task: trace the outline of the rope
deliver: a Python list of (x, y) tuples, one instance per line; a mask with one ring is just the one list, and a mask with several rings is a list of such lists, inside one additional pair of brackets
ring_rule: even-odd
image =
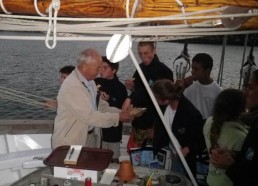
[(35, 106), (43, 108), (47, 108), (47, 109), (55, 111), (55, 109), (48, 107), (45, 106), (46, 101), (54, 102), (54, 100), (52, 99), (47, 98), (34, 95), (30, 94), (15, 90), (7, 88), (0, 86), (0, 97), (5, 99), (17, 102), (23, 103), (29, 105)]
[[(56, 28), (57, 18), (56, 20), (58, 12), (58, 11), (60, 8), (61, 3), (60, 0), (52, 0), (52, 3), (50, 5), (48, 11), (49, 9), (49, 14), (48, 18), (49, 18), (48, 26), (49, 24), (46, 36), (45, 43), (47, 47), (47, 48), (51, 49), (55, 48), (56, 44)], [(52, 39), (52, 45), (51, 47), (49, 43), (50, 41), (50, 36), (53, 36), (51, 37)], [(52, 17), (52, 9), (54, 9), (54, 16), (52, 20)]]
[(0, 0), (0, 4), (2, 9), (5, 13), (6, 14), (13, 14), (11, 12), (7, 11), (3, 3), (3, 0)]
[(34, 0), (34, 6), (36, 11), (40, 16), (45, 17), (46, 15), (41, 13), (38, 8), (37, 4), (37, 0)]
[[(226, 9), (226, 7), (222, 7), (220, 8), (202, 11), (187, 13), (183, 15), (181, 14), (170, 16), (153, 17), (149, 18), (74, 18), (62, 17), (56, 18), (56, 20), (61, 21), (77, 21), (82, 22), (80, 21), (99, 22), (111, 21), (114, 22), (119, 22), (122, 24), (127, 24), (128, 22), (132, 22), (136, 23), (141, 22), (162, 21), (185, 20), (184, 19), (188, 20), (205, 19), (219, 19), (223, 18), (240, 17), (249, 17), (258, 16), (258, 11), (252, 10), (252, 13), (231, 14), (210, 15), (194, 16), (193, 15), (208, 13), (220, 11)], [(23, 19), (45, 20), (46, 20), (50, 19), (46, 17), (30, 16), (10, 15), (3, 14), (0, 14), (0, 17), (14, 18)]]
[(129, 18), (133, 18), (136, 11), (137, 6), (138, 4), (138, 0), (135, 0), (133, 6), (131, 13), (131, 17), (129, 11), (130, 0), (127, 0), (126, 3), (126, 17)]
[[(131, 15), (130, 17), (129, 10), (130, 0), (127, 0), (126, 3), (126, 14), (127, 18), (132, 18), (134, 15), (138, 4), (138, 0), (135, 0), (133, 6), (131, 14)], [(116, 47), (115, 45), (109, 60), (112, 61), (113, 61), (114, 58), (120, 45), (121, 45), (121, 43), (124, 39), (126, 35), (127, 34), (121, 34), (119, 39), (116, 44)], [(132, 28), (132, 26), (134, 25), (130, 24), (129, 23), (128, 28)], [(129, 42), (128, 45), (131, 45)], [(131, 36), (131, 33), (130, 34)]]
[[(124, 21), (126, 22), (112, 22), (100, 23), (99, 22), (100, 26), (111, 25), (116, 25), (121, 24), (123, 25), (128, 23), (129, 24), (140, 22), (142, 21), (141, 19), (133, 18), (129, 18)], [(36, 31), (45, 31), (44, 28), (44, 23), (40, 22), (41, 23), (36, 23), (33, 20), (30, 24), (34, 25), (37, 24), (36, 29), (35, 28), (33, 29), (31, 25), (22, 28), (25, 30), (29, 31), (33, 31), (29, 29), (32, 29)], [(117, 33), (128, 31), (128, 32), (134, 29), (144, 28), (144, 29), (148, 27), (132, 27), (129, 29), (125, 29), (123, 26)], [(154, 35), (163, 35), (161, 34), (168, 35), (173, 35), (173, 32), (168, 31), (167, 29), (167, 33), (163, 33), (161, 32), (157, 29), (155, 29), (155, 31)], [(82, 30), (84, 29), (79, 29), (80, 25), (77, 26), (77, 29), (75, 25), (72, 25), (72, 29), (70, 25), (70, 32), (75, 32), (73, 31), (79, 32), (76, 30)], [(81, 28), (85, 28), (86, 26), (87, 30), (94, 30), (93, 28), (93, 23), (89, 23), (88, 28), (86, 23), (84, 27)], [(173, 28), (186, 27), (186, 25), (171, 25), (166, 28)], [(105, 29), (114, 30), (115, 28), (101, 28), (97, 27), (98, 23), (94, 23), (95, 26), (97, 30)], [(184, 19), (186, 17), (181, 17), (181, 15), (178, 15), (173, 17), (175, 21), (176, 20)], [(27, 18), (48, 19), (44, 17), (35, 17), (27, 16)], [(208, 34), (203, 34), (194, 33), (190, 35), (210, 35)], [(14, 16), (6, 15), (0, 15), (1, 17), (5, 17), (10, 16), (8, 17), (12, 17)], [(191, 27), (193, 27), (198, 26), (199, 22), (198, 24), (192, 24)], [(0, 28), (3, 29), (7, 30), (6, 25)], [(214, 28), (214, 30), (223, 31), (219, 29), (221, 28)], [(94, 31), (90, 31), (92, 32), (84, 32), (87, 33), (97, 33)], [(102, 31), (102, 34), (108, 34), (107, 33), (106, 31)], [(139, 35), (140, 33), (135, 32), (134, 35)], [(228, 17), (232, 15), (223, 15), (223, 17), (227, 16)], [(115, 34), (115, 31), (111, 33), (108, 33), (109, 34)], [(145, 32), (141, 32), (142, 34), (140, 35), (146, 34)], [(154, 30), (152, 33), (148, 35), (153, 35)], [(14, 25), (12, 29), (14, 29), (15, 31), (15, 29)], [(153, 29), (154, 27), (149, 27), (149, 29), (151, 28)], [(166, 19), (170, 19), (168, 16)], [(158, 26), (157, 26), (154, 28), (158, 28)], [(192, 17), (187, 17), (190, 18), (194, 18)], [(224, 33), (227, 34), (231, 34), (229, 33)], [(164, 29), (167, 27), (163, 27)], [(55, 19), (59, 20), (58, 18)], [(66, 27), (68, 27), (67, 24)], [(117, 29), (119, 29), (120, 28), (116, 28)], [(197, 13), (196, 11), (195, 14)], [(127, 20), (132, 20), (130, 21)], [(8, 24), (10, 23), (5, 23)], [(190, 34), (185, 34), (188, 35)]]
[(129, 18), (130, 17), (129, 12), (129, 10), (130, 0), (126, 0), (126, 17)]
[(131, 18), (133, 18), (137, 8), (138, 2), (138, 0), (135, 0), (133, 6), (131, 16)]
[[(179, 0), (175, 0), (178, 4), (179, 5), (182, 12), (184, 15), (186, 13), (185, 10), (183, 3)], [(185, 20), (184, 21), (184, 22), (187, 26), (187, 21)]]
[[(83, 24), (75, 24), (71, 25), (63, 24), (59, 24), (59, 30), (62, 31), (67, 32), (69, 31), (74, 33), (76, 32), (85, 31), (83, 30), (89, 31), (93, 30), (95, 34), (95, 31), (104, 31), (105, 34), (107, 30), (112, 31), (117, 31), (126, 32), (133, 31), (138, 31), (141, 29), (144, 33), (144, 31), (149, 30), (157, 32), (164, 31), (164, 30), (169, 31), (172, 29), (179, 28), (184, 28), (188, 30), (201, 29), (196, 32), (201, 31), (216, 31), (235, 30), (231, 28), (200, 28), (196, 27), (201, 23), (193, 24), (189, 27), (186, 25), (179, 24), (175, 25), (170, 25), (148, 26), (138, 26), (127, 28), (129, 27), (119, 27), (118, 24), (115, 24), (116, 27), (110, 26), (112, 27), (104, 27), (107, 25), (101, 25), (93, 27), (94, 26), (90, 23), (87, 23)], [(20, 20), (10, 19), (4, 20), (3, 18), (0, 23), (0, 24), (4, 26), (0, 28), (3, 30), (7, 30), (14, 29), (12, 30), (19, 29), (16, 27), (20, 26), (19, 27), (25, 30), (31, 31), (35, 30), (36, 31), (44, 31), (45, 27), (46, 27), (46, 23), (27, 20), (22, 21)], [(22, 25), (26, 25), (23, 28)], [(156, 28), (155, 30), (153, 29)]]
[[(199, 31), (203, 31), (206, 29), (210, 31), (212, 29), (216, 31), (217, 30), (234, 30), (231, 28), (198, 28), (199, 24), (201, 23), (193, 24), (189, 27), (186, 25), (179, 24), (173, 25), (169, 25), (149, 26), (145, 26), (125, 27), (118, 27), (119, 23), (113, 24), (109, 22), (109, 24), (103, 24), (99, 23), (98, 26), (91, 23), (77, 24), (70, 25), (64, 24), (59, 24), (59, 30), (62, 31), (69, 31), (73, 32), (88, 31), (92, 30), (97, 31), (108, 31), (119, 31), (128, 32), (133, 31), (133, 30), (138, 32), (141, 28), (142, 31), (148, 30), (152, 30), (156, 29), (155, 32), (158, 32), (162, 30), (166, 30), (169, 31), (170, 29), (181, 28), (186, 28), (189, 30), (198, 29), (202, 29)], [(15, 21), (14, 19), (8, 19), (5, 21), (3, 20), (1, 21), (2, 25), (5, 24), (4, 28), (2, 28), (3, 30), (14, 29), (18, 26), (19, 23), (23, 25), (27, 25), (23, 29), (30, 28), (27, 30), (31, 30), (34, 26), (38, 31), (45, 29), (45, 27), (46, 23), (32, 21), (26, 20), (21, 22), (20, 23), (18, 19), (15, 23), (11, 23)], [(13, 24), (13, 28), (9, 28), (12, 26)], [(18, 24), (17, 21), (19, 22)], [(112, 27), (115, 26), (117, 27)]]
[[(197, 28), (207, 24), (212, 27), (218, 23), (210, 20), (190, 25), (181, 24), (173, 25), (151, 26), (144, 26), (124, 27), (126, 24), (129, 25), (148, 21), (173, 20), (208, 19), (245, 16), (253, 16), (258, 15), (257, 11), (252, 10), (252, 14), (249, 13), (245, 14), (239, 14), (208, 16), (192, 16), (202, 13), (208, 13), (216, 11), (222, 11), (228, 7), (222, 7), (220, 8), (207, 10), (203, 11), (180, 14), (172, 16), (167, 16), (152, 18), (117, 18), (119, 19), (113, 18), (102, 19), (96, 18), (59, 18), (28, 16), (23, 16), (0, 14), (0, 17), (9, 18), (15, 18), (18, 20), (12, 19), (12, 21), (3, 19), (0, 18), (0, 26), (1, 30), (14, 31), (20, 30), (21, 31), (31, 31), (44, 32), (47, 23), (41, 21), (37, 22), (36, 20), (54, 20), (54, 24), (49, 23), (48, 28), (48, 33), (45, 41), (47, 44), (52, 31), (53, 29), (53, 46), (48, 46), (53, 48), (56, 43), (56, 20), (71, 21), (86, 21), (89, 23), (83, 24), (75, 24), (69, 25), (60, 23), (58, 29), (63, 32), (70, 33), (75, 33), (93, 34), (93, 37), (88, 36), (84, 37), (79, 35), (72, 38), (68, 38), (62, 37), (61, 40), (99, 40), (97, 34), (108, 36), (110, 34), (128, 34), (133, 36), (133, 41), (157, 41), (161, 40), (162, 41), (188, 38), (201, 36), (216, 35), (225, 35), (244, 34), (257, 33), (257, 30), (243, 31), (234, 31), (234, 27), (230, 29), (226, 28)], [(100, 40), (107, 40), (111, 37), (104, 37), (100, 36)], [(132, 13), (136, 10), (137, 1), (135, 1)], [(11, 39), (11, 36), (0, 36), (0, 38), (6, 38)], [(38, 37), (31, 37), (35, 39), (42, 40), (40, 36)], [(28, 36), (24, 38), (28, 41)], [(33, 19), (31, 21), (26, 19)], [(120, 28), (119, 25), (123, 25)], [(19, 38), (17, 36), (13, 38)]]
[[(182, 35), (189, 36), (193, 36), (216, 35), (229, 35), (238, 34), (257, 33), (257, 30), (243, 31), (235, 31), (234, 29), (224, 28), (204, 28), (186, 27), (186, 25), (178, 25), (152, 26), (140, 26), (128, 28), (120, 27), (114, 28), (110, 27), (104, 28), (95, 28), (97, 29), (90, 28), (85, 24), (75, 24), (72, 26), (64, 24), (59, 24), (59, 28), (60, 32), (73, 33), (89, 33), (94, 34), (93, 36), (97, 34), (102, 34), (106, 35), (108, 34), (123, 33), (127, 34), (129, 33), (134, 36), (148, 36), (152, 35), (175, 36), (184, 36)], [(25, 31), (45, 31), (46, 23), (33, 21), (29, 21), (25, 20), (21, 22), (21, 20), (12, 20), (8, 19), (6, 20), (0, 20), (0, 28), (3, 30), (11, 30), (18, 31), (16, 30)], [(19, 23), (23, 25), (19, 26)], [(160, 29), (153, 29), (158, 28)], [(90, 36), (85, 36), (88, 37)]]
[(29, 100), (17, 98), (12, 96), (4, 95), (0, 95), (0, 97), (6, 99), (17, 102), (22, 103), (29, 105), (40, 107), (44, 108), (42, 107), (44, 107), (43, 103), (38, 102), (34, 102), (28, 99)]
[(0, 92), (2, 90), (3, 91), (12, 92), (16, 94), (22, 94), (26, 96), (31, 96), (36, 98), (48, 100), (53, 100), (45, 97), (43, 97), (31, 94), (16, 90), (8, 88), (1, 86), (0, 87)]
[[(208, 33), (210, 32), (196, 33), (173, 33), (165, 35), (155, 36), (150, 36), (146, 37), (142, 36), (133, 37), (132, 40), (137, 42), (142, 41), (159, 41), (180, 40), (193, 38), (197, 38), (202, 36), (215, 35), (234, 35), (249, 34), (253, 34), (258, 33), (258, 30), (252, 30), (250, 31), (242, 31), (216, 32)], [(108, 41), (110, 40), (110, 36), (105, 36), (107, 37), (101, 36), (84, 36), (81, 35), (77, 36), (69, 36), (67, 37), (63, 36), (59, 36), (58, 39), (60, 41)], [(42, 41), (40, 40), (45, 40), (45, 36), (25, 36), (27, 35), (21, 36), (0, 35), (0, 39), (9, 40), (37, 40)], [(58, 33), (61, 34), (63, 33)]]

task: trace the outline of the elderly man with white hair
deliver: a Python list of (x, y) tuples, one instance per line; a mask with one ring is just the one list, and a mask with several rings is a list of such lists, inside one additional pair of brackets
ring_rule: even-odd
[(61, 86), (57, 98), (58, 105), (57, 110), (57, 114), (54, 123), (54, 129), (52, 139), (52, 148), (64, 145), (79, 145), (99, 148), (101, 144), (101, 139), (100, 128), (106, 128), (119, 125), (119, 121), (126, 122), (131, 121), (133, 118), (129, 112), (121, 112), (121, 110), (114, 107), (109, 107), (108, 103), (101, 99), (96, 99), (97, 95), (97, 88), (94, 80), (98, 74), (102, 63), (102, 58), (100, 54), (93, 49), (86, 49), (81, 53), (77, 63), (77, 67), (65, 80)]

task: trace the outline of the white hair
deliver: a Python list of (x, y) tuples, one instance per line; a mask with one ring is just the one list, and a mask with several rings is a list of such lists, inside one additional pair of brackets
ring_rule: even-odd
[(95, 61), (96, 60), (102, 60), (101, 56), (96, 50), (92, 49), (87, 49), (83, 51), (80, 54), (79, 58), (77, 60), (77, 65), (84, 63), (85, 64), (89, 64)]
[(82, 63), (89, 64), (93, 61), (93, 57), (91, 56), (86, 56), (83, 54), (81, 54), (77, 60), (77, 65), (82, 64)]

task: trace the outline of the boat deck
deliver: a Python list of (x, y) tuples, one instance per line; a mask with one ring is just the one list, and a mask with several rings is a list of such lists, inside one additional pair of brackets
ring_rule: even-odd
[(52, 120), (0, 120), (0, 135), (9, 134), (52, 134), (53, 129), (53, 125), (54, 121)]
[[(0, 166), (1, 164), (0, 173), (0, 186), (6, 186), (20, 179), (34, 171), (39, 167), (42, 167), (42, 162), (34, 158), (37, 157), (47, 157), (51, 151), (51, 139), (53, 128), (54, 120), (0, 120)], [(131, 129), (131, 123), (125, 123), (123, 129), (123, 137), (121, 143), (121, 161), (128, 159), (127, 149), (126, 147), (129, 136)]]

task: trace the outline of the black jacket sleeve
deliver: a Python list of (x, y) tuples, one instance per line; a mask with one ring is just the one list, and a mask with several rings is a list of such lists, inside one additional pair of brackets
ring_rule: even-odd
[(182, 147), (186, 146), (190, 149), (190, 153), (197, 154), (202, 152), (205, 148), (205, 142), (203, 134), (203, 129), (204, 121), (200, 113), (188, 99), (183, 95), (182, 95), (180, 99), (176, 114), (173, 123), (172, 127), (172, 131)]
[(227, 169), (226, 174), (230, 177), (234, 184), (234, 186), (245, 186), (258, 185), (258, 120), (256, 120), (256, 124), (253, 124), (250, 129), (249, 133), (248, 133), (246, 138), (241, 149), (241, 151), (238, 155), (235, 160), (235, 163)]

